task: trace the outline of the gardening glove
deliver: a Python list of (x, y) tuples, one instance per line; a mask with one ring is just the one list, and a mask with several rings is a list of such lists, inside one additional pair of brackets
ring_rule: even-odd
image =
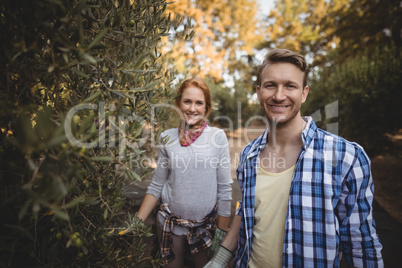
[(206, 268), (226, 268), (227, 266), (234, 256), (234, 254), (223, 246), (220, 246), (217, 252), (213, 258), (203, 267)]
[(215, 231), (214, 237), (212, 243), (210, 247), (210, 249), (212, 252), (211, 256), (212, 255), (214, 255), (216, 250), (218, 249), (221, 243), (225, 237), (227, 233), (227, 232), (223, 230), (218, 227), (217, 227)]
[(140, 218), (136, 217), (134, 221), (134, 231), (137, 233), (147, 233), (149, 232), (151, 228), (142, 220)]

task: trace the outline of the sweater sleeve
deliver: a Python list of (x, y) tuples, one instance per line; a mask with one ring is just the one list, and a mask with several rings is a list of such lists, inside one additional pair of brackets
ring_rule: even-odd
[(227, 138), (225, 133), (221, 130), (217, 138), (219, 149), (219, 163), (217, 173), (217, 188), (218, 210), (218, 215), (226, 217), (229, 217), (231, 212), (232, 188), (233, 181), (231, 177), (229, 146)]
[(169, 161), (166, 149), (161, 146), (158, 150), (158, 156), (157, 167), (154, 174), (152, 181), (147, 190), (147, 194), (150, 194), (154, 196), (158, 199), (160, 199), (163, 186), (167, 180), (169, 175)]

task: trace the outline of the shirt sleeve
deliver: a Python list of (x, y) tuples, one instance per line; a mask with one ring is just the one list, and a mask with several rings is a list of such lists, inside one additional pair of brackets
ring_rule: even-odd
[(217, 173), (217, 188), (218, 210), (218, 215), (226, 217), (230, 216), (231, 209), (232, 191), (232, 185), (233, 181), (231, 177), (231, 167), (228, 141), (224, 132), (222, 131), (220, 134), (220, 144), (219, 163)]
[(362, 149), (357, 148), (356, 155), (348, 174), (343, 184), (340, 201), (337, 207), (338, 214), (340, 221), (340, 234), (343, 251), (345, 259), (350, 266), (355, 267), (384, 267), (381, 251), (382, 247), (375, 229), (375, 224), (372, 213), (373, 208), (372, 206), (374, 190), (374, 186), (369, 159)]
[[(242, 195), (241, 195), (243, 199), (243, 165), (243, 160), (245, 153), (244, 154), (245, 149), (246, 148), (244, 148), (241, 153), (241, 155), (238, 166), (236, 170), (236, 175), (241, 191)], [(242, 215), (243, 207), (243, 201), (242, 199), (240, 200), (239, 201), (239, 205), (235, 213), (235, 215)]]
[(161, 146), (158, 149), (158, 156), (157, 167), (154, 174), (153, 178), (147, 190), (147, 194), (150, 194), (154, 196), (158, 199), (160, 199), (163, 186), (167, 180), (169, 175), (169, 161), (166, 149)]

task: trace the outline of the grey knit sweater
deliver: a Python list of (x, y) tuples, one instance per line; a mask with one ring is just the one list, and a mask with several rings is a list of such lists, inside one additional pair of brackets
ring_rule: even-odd
[[(213, 127), (207, 126), (195, 142), (189, 146), (183, 147), (180, 145), (178, 132), (177, 128), (167, 130), (162, 133), (162, 137), (168, 136), (169, 140), (168, 144), (158, 149), (158, 164), (151, 183), (146, 193), (151, 194), (157, 198), (163, 203), (167, 203), (173, 213), (180, 216), (184, 219), (191, 220), (202, 220), (206, 215), (212, 211), (216, 203), (218, 203), (218, 215), (229, 217), (230, 215), (232, 181), (230, 169), (230, 158), (227, 138), (223, 130)], [(187, 228), (175, 226), (172, 232), (178, 235), (182, 235), (187, 234)], [(161, 224), (164, 220), (159, 213), (158, 220)]]

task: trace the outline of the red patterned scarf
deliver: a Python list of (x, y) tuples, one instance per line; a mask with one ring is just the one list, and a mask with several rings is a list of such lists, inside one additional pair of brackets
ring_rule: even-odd
[(185, 147), (190, 145), (200, 136), (207, 125), (207, 121), (201, 120), (197, 123), (197, 124), (190, 129), (189, 126), (182, 121), (179, 125), (179, 138), (181, 146)]

